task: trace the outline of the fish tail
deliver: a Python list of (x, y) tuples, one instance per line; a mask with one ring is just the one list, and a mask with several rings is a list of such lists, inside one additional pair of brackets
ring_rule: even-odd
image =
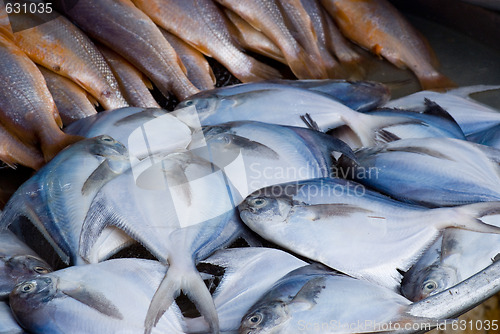
[(452, 227), (478, 232), (500, 234), (500, 202), (480, 202), (457, 207), (447, 208), (443, 210), (453, 210), (459, 215), (449, 215), (452, 219)]
[(65, 134), (61, 131), (56, 137), (52, 135), (50, 138), (41, 138), (41, 147), (44, 158), (46, 162), (50, 161), (54, 157), (63, 149), (68, 146), (77, 142), (83, 139), (83, 137), (72, 135)]
[(179, 266), (174, 261), (170, 266), (163, 280), (154, 295), (147, 313), (145, 321), (145, 334), (149, 334), (154, 327), (182, 290), (195, 305), (200, 313), (209, 324), (212, 333), (219, 333), (219, 326), (218, 317), (212, 297), (200, 275), (193, 263), (187, 265)]
[(500, 85), (474, 85), (472, 86), (460, 87), (449, 91), (446, 93), (450, 94), (465, 98), (469, 98), (471, 94), (484, 92), (492, 90), (496, 90), (500, 89)]
[(274, 68), (262, 63), (255, 59), (248, 57), (250, 64), (250, 69), (249, 74), (242, 75), (238, 76), (236, 72), (235, 75), (243, 82), (250, 82), (263, 80), (274, 79), (278, 79), (283, 77), (280, 72)]
[(436, 72), (434, 72), (428, 75), (418, 77), (420, 84), (424, 90), (436, 90), (449, 88), (453, 88), (457, 87), (457, 84), (443, 74)]

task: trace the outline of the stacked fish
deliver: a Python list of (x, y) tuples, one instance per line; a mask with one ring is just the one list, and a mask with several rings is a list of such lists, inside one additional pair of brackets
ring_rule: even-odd
[[(0, 160), (10, 166), (20, 164), (37, 170), (63, 148), (81, 139), (66, 134), (59, 129), (78, 119), (95, 114), (97, 105), (106, 110), (129, 106), (158, 108), (161, 94), (171, 100), (171, 92), (181, 100), (200, 91), (214, 88), (215, 76), (205, 56), (213, 58), (243, 83), (285, 77), (304, 79), (361, 78), (365, 72), (363, 60), (367, 55), (352, 42), (399, 67), (407, 67), (414, 73), (424, 88), (448, 87), (454, 84), (435, 69), (435, 59), (426, 42), (395, 8), (385, 0), (346, 1), (314, 0), (261, 0), (257, 1), (167, 0), (144, 1), (138, 0), (100, 0), (43, 2), (39, 0), (12, 1), (0, 0), (0, 52), (2, 59), (0, 74), (3, 83), (0, 89)], [(153, 88), (161, 93), (155, 100), (149, 91)]]
[[(467, 97), (471, 93), (500, 87), (466, 87), (443, 93), (424, 91), (391, 102), (387, 88), (380, 83), (336, 80), (275, 80), (229, 86), (201, 92), (182, 101), (172, 113), (159, 108), (130, 107), (101, 112), (72, 123), (65, 132), (86, 138), (61, 151), (16, 191), (0, 216), (0, 229), (5, 237), (2, 276), (6, 315), (15, 314), (7, 323), (33, 333), (104, 332), (159, 333), (278, 333), (377, 332), (416, 333), (443, 325), (500, 290), (499, 238), (500, 230), (500, 150), (489, 137), (500, 123), (500, 113)], [(54, 272), (43, 260), (51, 250), (66, 264)], [(144, 258), (132, 258), (120, 252), (137, 243), (143, 248)], [(26, 220), (38, 230), (39, 240), (30, 244), (25, 231)], [(21, 242), (33, 246), (45, 242), (38, 255)], [(481, 244), (481, 251), (471, 244)], [(178, 297), (182, 291), (188, 299)]]

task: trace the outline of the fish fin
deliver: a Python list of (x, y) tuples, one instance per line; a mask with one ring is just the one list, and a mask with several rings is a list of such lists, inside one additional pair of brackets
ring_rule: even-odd
[(50, 161), (54, 157), (64, 148), (81, 140), (85, 138), (84, 137), (72, 135), (65, 134), (61, 132), (61, 136), (57, 136), (57, 140), (46, 140), (42, 139), (41, 147), (44, 158), (46, 162)]
[(457, 84), (443, 74), (435, 72), (427, 76), (420, 76), (418, 77), (420, 84), (424, 90), (440, 90), (448, 88), (453, 88), (457, 87)]
[[(484, 233), (489, 233), (500, 234), (500, 208), (500, 202), (497, 201), (493, 202), (484, 202), (469, 204), (457, 207), (445, 208), (441, 208), (444, 210), (454, 210), (459, 216), (455, 215), (452, 219), (448, 221), (450, 227), (460, 228), (461, 229)], [(486, 218), (494, 220), (495, 225), (488, 224), (483, 221)], [(434, 210), (440, 210), (439, 208)]]
[(305, 284), (303, 286), (298, 292), (295, 296), (290, 302), (290, 304), (295, 304), (299, 303), (303, 305), (307, 305), (307, 309), (312, 309), (316, 303), (315, 299), (317, 298), (323, 289), (325, 289), (325, 277), (317, 277), (310, 280)]
[(153, 90), (154, 88), (152, 83), (147, 76), (141, 73), (141, 79), (144, 84), (149, 90)]
[(62, 292), (66, 295), (94, 309), (103, 314), (116, 319), (123, 320), (123, 316), (117, 307), (100, 292), (79, 286), (73, 289), (63, 289)]
[(99, 103), (96, 98), (91, 95), (88, 93), (86, 93), (87, 98), (94, 107), (98, 107), (99, 105)]
[(119, 169), (113, 168), (113, 164), (110, 160), (106, 159), (97, 167), (87, 179), (83, 185), (81, 191), (82, 196), (87, 196), (94, 193), (98, 190), (105, 184), (113, 178), (119, 175), (124, 169)]
[(496, 262), (500, 261), (500, 254), (499, 252), (496, 256), (491, 259), (493, 261), (491, 262)]
[(238, 76), (235, 74), (241, 82), (250, 82), (271, 79), (282, 78), (282, 74), (276, 69), (248, 56), (249, 61), (250, 65), (250, 74), (244, 75), (245, 76), (240, 75)]
[(474, 86), (469, 86), (456, 88), (448, 91), (445, 93), (461, 97), (470, 99), (470, 95), (477, 93), (485, 92), (487, 91), (500, 89), (500, 85), (472, 85)]
[(158, 322), (162, 316), (174, 301), (175, 297), (179, 296), (181, 289), (195, 305), (200, 313), (210, 325), (210, 329), (212, 333), (219, 333), (219, 325), (218, 318), (213, 299), (199, 273), (193, 264), (181, 266), (177, 266), (176, 262), (172, 262), (163, 280), (154, 295), (148, 310), (144, 325), (145, 325), (145, 334), (150, 334), (153, 328)]
[(321, 132), (321, 131), (318, 125), (312, 118), (309, 113), (304, 114), (306, 115), (300, 115), (300, 118), (305, 124), (309, 129), (315, 130), (319, 132)]
[(379, 143), (388, 143), (394, 141), (396, 141), (402, 139), (398, 136), (389, 131), (385, 130), (380, 130), (376, 132), (375, 137), (375, 141)]
[(424, 98), (425, 110), (421, 113), (425, 114), (432, 115), (445, 119), (450, 122), (454, 124), (458, 129), (461, 129), (459, 125), (453, 117), (444, 109), (436, 103), (426, 98)]

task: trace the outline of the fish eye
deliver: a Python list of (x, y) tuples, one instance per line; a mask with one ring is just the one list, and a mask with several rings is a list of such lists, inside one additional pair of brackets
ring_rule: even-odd
[(184, 103), (186, 107), (187, 106), (191, 106), (195, 103), (191, 100), (189, 100)]
[(102, 141), (108, 142), (112, 142), (114, 141), (113, 138), (112, 138), (108, 136), (105, 135), (101, 137)]
[(20, 290), (25, 293), (29, 293), (33, 292), (36, 288), (37, 286), (36, 282), (28, 282), (21, 285)]
[(423, 287), (426, 292), (430, 292), (434, 291), (438, 287), (436, 282), (432, 280), (427, 280), (429, 281), (424, 282)]
[(253, 315), (249, 318), (249, 320), (253, 325), (255, 325), (259, 324), (262, 320), (262, 315), (259, 313), (257, 313)]
[(266, 199), (262, 198), (256, 198), (252, 200), (251, 200), (250, 204), (255, 207), (259, 208), (265, 206), (267, 203)]
[(47, 268), (40, 266), (36, 266), (32, 269), (39, 274), (45, 274), (49, 273), (49, 270)]

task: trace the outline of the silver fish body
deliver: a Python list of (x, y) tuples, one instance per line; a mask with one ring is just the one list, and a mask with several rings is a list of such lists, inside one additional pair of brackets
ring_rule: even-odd
[(8, 304), (0, 300), (0, 333), (13, 334), (21, 334), (26, 332), (22, 329), (16, 321), (12, 313)]
[(481, 203), (449, 208), (427, 209), (402, 203), (368, 190), (359, 184), (341, 179), (329, 179), (325, 178), (278, 185), (265, 188), (247, 197), (239, 207), (241, 218), (249, 227), (261, 236), (281, 246), (357, 278), (362, 278), (393, 289), (398, 289), (401, 276), (398, 270), (406, 271), (417, 261), (420, 254), (436, 240), (441, 230), (448, 226), (485, 232), (497, 233), (498, 227), (482, 223), (479, 218), (492, 215), (496, 218), (498, 202)]
[(495, 148), (500, 149), (500, 124), (487, 129), (477, 133), (472, 134), (467, 137), (467, 140), (475, 142), (484, 145), (490, 146)]
[[(144, 329), (143, 322), (149, 303), (167, 268), (156, 261), (137, 259), (115, 259), (96, 264), (71, 267), (27, 281), (17, 286), (10, 296), (10, 303), (13, 311), (22, 326), (32, 333), (95, 333), (128, 332), (142, 333)], [(161, 318), (153, 333), (184, 333), (181, 313), (176, 304)]]

